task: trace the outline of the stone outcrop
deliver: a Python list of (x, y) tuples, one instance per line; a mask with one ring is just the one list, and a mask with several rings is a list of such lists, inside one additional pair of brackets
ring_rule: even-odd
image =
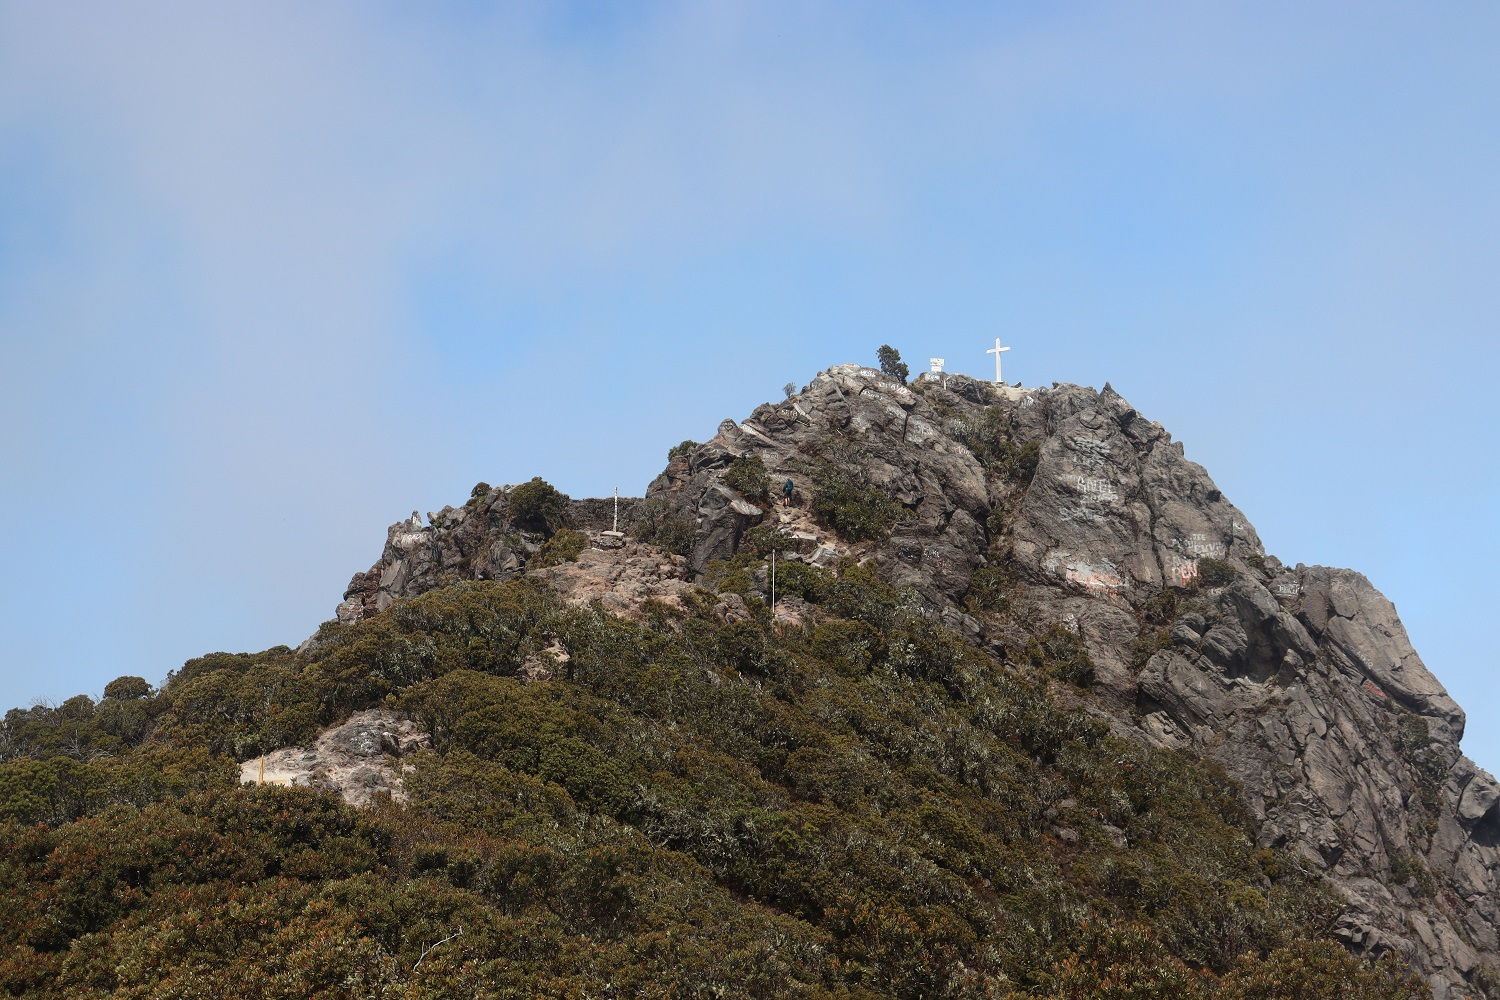
[[(710, 563), (735, 556), (752, 532), (777, 531), (793, 544), (792, 558), (827, 567), (847, 558), (871, 562), (889, 582), (912, 588), (960, 634), (998, 653), (1052, 623), (1078, 631), (1095, 662), (1097, 680), (1087, 704), (1134, 738), (1211, 756), (1238, 780), (1264, 846), (1288, 846), (1349, 900), (1338, 930), (1352, 949), (1372, 953), (1396, 950), (1427, 975), (1439, 1000), (1467, 996), (1482, 965), (1500, 968), (1500, 786), (1459, 752), (1465, 717), (1413, 650), (1394, 608), (1361, 575), (1347, 570), (1286, 565), (1266, 554), (1252, 525), (1161, 426), (1141, 416), (1113, 389), (999, 387), (961, 376), (925, 376), (906, 386), (869, 369), (846, 364), (822, 373), (800, 393), (720, 426), (712, 439), (678, 454), (640, 500), (623, 501), (629, 535), (664, 520), (686, 528), (675, 556), (637, 539), (601, 535), (606, 501), (576, 501), (571, 510), (592, 541), (575, 562), (531, 572), (572, 600), (626, 613), (648, 598), (672, 602), (709, 578)], [(354, 619), (456, 578), (503, 578), (523, 573), (544, 537), (517, 527), (507, 515), (507, 490), (495, 490), (465, 506), (393, 525), (380, 561), (353, 581), (339, 616)], [(850, 542), (812, 517), (809, 505), (828, 469), (845, 469), (893, 503), (888, 538)], [(792, 504), (735, 490), (726, 474), (740, 458), (761, 460), (773, 498), (788, 478), (796, 488)], [(1003, 578), (1007, 603), (987, 608), (977, 570)], [(725, 618), (745, 613), (737, 595), (718, 596)]]
[(591, 544), (575, 560), (534, 571), (531, 576), (546, 583), (567, 602), (582, 606), (598, 603), (608, 612), (629, 617), (645, 602), (652, 600), (680, 608), (684, 594), (691, 590), (685, 558), (627, 538), (613, 539), (598, 533), (591, 533)]
[(429, 738), (410, 720), (382, 708), (355, 713), (344, 722), (323, 731), (310, 747), (284, 748), (241, 763), (241, 782), (305, 786), (334, 791), (355, 806), (369, 805), (376, 795), (385, 794), (397, 802), (406, 798), (402, 785), (400, 759), (428, 746)]
[[(509, 502), (515, 487), (476, 489), (476, 494), (462, 507), (447, 506), (425, 517), (415, 510), (408, 519), (390, 526), (381, 558), (368, 570), (354, 575), (335, 614), (340, 621), (356, 621), (384, 610), (395, 602), (459, 580), (476, 579), (504, 580), (519, 575), (546, 540), (546, 532), (516, 522)], [(615, 505), (612, 499), (569, 500), (564, 519), (576, 528), (590, 528), (600, 532), (612, 529)], [(618, 502), (621, 527), (631, 526), (639, 500), (623, 498)]]

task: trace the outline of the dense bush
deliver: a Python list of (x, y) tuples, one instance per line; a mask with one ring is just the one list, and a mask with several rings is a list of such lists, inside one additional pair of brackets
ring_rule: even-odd
[(848, 542), (885, 540), (902, 512), (901, 506), (861, 474), (858, 466), (851, 462), (825, 461), (816, 465), (811, 474), (813, 493), (810, 507), (814, 517)]
[(763, 460), (759, 455), (751, 454), (734, 458), (723, 477), (726, 484), (750, 499), (762, 503), (766, 502), (769, 496), (769, 487), (766, 468)]
[(552, 532), (563, 526), (566, 516), (568, 497), (539, 477), (534, 478), (513, 488), (509, 496), (509, 513), (512, 520), (518, 525), (540, 531)]
[(1086, 687), (1092, 684), (1095, 676), (1095, 666), (1080, 637), (1076, 632), (1061, 625), (1053, 625), (1048, 631), (1029, 640), (1024, 650), (1024, 658), (1031, 666), (1046, 675), (1080, 687)]
[(988, 471), (995, 475), (1023, 486), (1029, 484), (1034, 475), (1040, 456), (1040, 444), (1035, 441), (1021, 443), (1016, 440), (1009, 414), (994, 406), (983, 408), (977, 416), (959, 423), (955, 429), (955, 437), (968, 448)]
[(1197, 560), (1198, 580), (1201, 586), (1218, 587), (1225, 586), (1233, 582), (1239, 575), (1232, 563), (1222, 559), (1207, 557)]
[(764, 523), (751, 528), (742, 536), (739, 547), (740, 553), (748, 554), (756, 558), (766, 558), (775, 550), (783, 559), (789, 554), (806, 554), (815, 550), (817, 546), (816, 541), (791, 535), (780, 531), (773, 523)]
[(987, 566), (975, 570), (971, 577), (969, 588), (965, 596), (965, 607), (971, 613), (977, 615), (990, 615), (1002, 613), (1010, 606), (1010, 594), (1015, 585), (1010, 573), (1001, 566)]
[[(771, 578), (769, 557), (753, 552), (742, 552), (731, 559), (710, 563), (704, 582), (717, 593), (731, 592), (769, 602)], [(776, 593), (779, 598), (795, 597), (815, 602), (823, 600), (835, 577), (830, 572), (802, 562), (779, 558), (776, 565)]]
[(654, 545), (673, 553), (685, 556), (690, 555), (695, 539), (693, 522), (674, 514), (671, 508), (661, 499), (653, 498), (642, 503), (637, 507), (633, 532), (639, 541)]
[(537, 553), (528, 563), (528, 568), (542, 568), (576, 560), (588, 544), (588, 537), (581, 532), (567, 528), (562, 528), (545, 541)]

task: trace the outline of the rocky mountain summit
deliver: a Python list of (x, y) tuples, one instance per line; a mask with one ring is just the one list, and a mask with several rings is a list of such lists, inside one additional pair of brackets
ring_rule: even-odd
[(378, 562), (354, 577), (336, 614), (344, 622), (370, 618), (398, 601), (459, 580), (534, 577), (572, 601), (628, 615), (651, 603), (672, 605), (706, 589), (730, 616), (744, 596), (720, 590), (728, 574), (743, 574), (754, 596), (770, 602), (769, 552), (778, 555), (785, 614), (803, 613), (795, 594), (798, 567), (870, 566), (971, 644), (1011, 659), (1027, 638), (1057, 628), (1078, 636), (1092, 663), (1087, 685), (1059, 690), (1124, 736), (1156, 746), (1187, 749), (1217, 761), (1237, 782), (1263, 847), (1289, 847), (1308, 869), (1323, 875), (1348, 900), (1337, 933), (1355, 952), (1400, 954), (1424, 973), (1439, 1000), (1479, 994), (1500, 956), (1500, 786), (1459, 752), (1465, 717), (1413, 650), (1394, 608), (1361, 574), (1347, 570), (1284, 564), (1265, 552), (1251, 524), (1160, 425), (1144, 418), (1111, 388), (998, 386), (957, 375), (923, 375), (911, 386), (859, 365), (842, 365), (821, 373), (803, 391), (722, 424), (708, 442), (679, 445), (643, 498), (620, 500), (620, 532), (613, 531), (614, 504), (545, 494), (537, 484), (477, 489), (467, 504), (393, 524)]

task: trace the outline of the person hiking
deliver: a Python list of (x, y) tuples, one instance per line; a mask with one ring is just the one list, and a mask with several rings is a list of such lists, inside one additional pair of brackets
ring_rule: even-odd
[(790, 506), (795, 489), (795, 485), (791, 479), (787, 479), (782, 487), (783, 501), (783, 506)]

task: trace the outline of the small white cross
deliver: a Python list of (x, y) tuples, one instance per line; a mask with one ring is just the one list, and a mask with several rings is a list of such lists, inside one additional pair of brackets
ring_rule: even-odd
[(1000, 338), (995, 338), (995, 347), (986, 351), (986, 353), (995, 354), (996, 369), (995, 384), (1003, 384), (1002, 373), (1002, 354), (1012, 349), (1009, 347), (1002, 347)]

